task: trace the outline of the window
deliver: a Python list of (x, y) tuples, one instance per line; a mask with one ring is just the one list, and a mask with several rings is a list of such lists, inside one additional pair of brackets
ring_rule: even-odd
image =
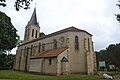
[(19, 69), (20, 71), (21, 61), (21, 56), (19, 56)]
[(57, 42), (58, 41), (54, 40), (54, 49), (57, 49)]
[(27, 47), (26, 52), (26, 56), (28, 56), (29, 51), (29, 47)]
[(49, 61), (49, 65), (53, 64), (52, 63), (52, 59), (50, 57)]
[(36, 50), (36, 46), (34, 44), (33, 49), (33, 54), (35, 54)]
[(37, 38), (37, 29), (36, 32), (35, 38)]
[(27, 29), (25, 29), (24, 41), (25, 40), (27, 40)]
[(67, 37), (66, 42), (67, 47), (69, 47), (69, 37), (68, 39)]
[(88, 37), (88, 51), (90, 51), (90, 41)]
[(38, 49), (39, 47), (38, 52), (39, 54), (41, 50), (41, 43), (39, 43), (39, 46)]
[(29, 39), (30, 29), (28, 29), (27, 39)]
[(86, 38), (84, 38), (84, 49), (86, 49)]
[(92, 51), (94, 51), (94, 43), (92, 41)]
[(78, 50), (79, 48), (79, 43), (78, 36), (75, 36), (75, 50)]
[(45, 49), (45, 44), (42, 44), (42, 51), (46, 50)]
[(32, 29), (32, 37), (34, 37), (34, 29)]
[(24, 49), (24, 56), (26, 56), (26, 46)]
[(33, 45), (31, 45), (31, 51), (30, 55), (32, 56), (32, 51), (33, 53), (32, 49), (33, 51)]

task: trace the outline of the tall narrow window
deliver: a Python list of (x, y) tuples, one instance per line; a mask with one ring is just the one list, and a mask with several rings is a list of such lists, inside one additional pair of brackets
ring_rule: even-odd
[(88, 49), (90, 52), (90, 41), (88, 37)]
[(25, 29), (25, 33), (24, 40), (27, 40), (27, 29)]
[(54, 40), (54, 49), (57, 49), (57, 42), (58, 41)]
[(49, 65), (53, 64), (52, 63), (52, 59), (50, 57), (49, 61)]
[(33, 53), (32, 49), (33, 51), (33, 45), (31, 45), (31, 51), (30, 55), (32, 56), (32, 51)]
[(35, 54), (36, 48), (35, 44), (33, 47), (33, 54)]
[(69, 47), (69, 38), (67, 38), (66, 41), (66, 46)]
[(92, 51), (94, 51), (94, 43), (92, 41)]
[(37, 38), (37, 29), (36, 32), (35, 38)]
[(30, 30), (29, 28), (28, 31), (27, 38), (29, 41)]
[(26, 46), (24, 49), (24, 56), (26, 56)]
[(84, 49), (86, 49), (86, 38), (84, 38)]
[(29, 47), (27, 47), (26, 51), (27, 57), (29, 52)]
[(19, 69), (20, 71), (21, 61), (21, 56), (19, 56), (19, 67), (18, 65)]
[(45, 44), (42, 44), (42, 51), (46, 50), (45, 49)]
[(39, 54), (41, 50), (41, 43), (39, 43), (39, 46), (38, 49), (39, 47), (38, 52)]
[(75, 50), (78, 50), (79, 48), (79, 43), (78, 36), (75, 36)]
[(34, 29), (32, 29), (32, 37), (34, 37)]

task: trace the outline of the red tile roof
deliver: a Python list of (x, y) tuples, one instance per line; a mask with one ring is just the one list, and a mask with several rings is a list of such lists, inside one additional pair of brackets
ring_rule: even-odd
[(45, 58), (52, 57), (56, 57), (68, 48), (59, 48), (57, 49), (47, 51), (37, 54), (34, 55), (30, 58), (32, 59)]

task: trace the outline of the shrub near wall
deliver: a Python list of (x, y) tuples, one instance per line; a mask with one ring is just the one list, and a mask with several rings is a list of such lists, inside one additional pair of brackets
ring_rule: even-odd
[(12, 68), (8, 67), (0, 67), (0, 70), (10, 70)]

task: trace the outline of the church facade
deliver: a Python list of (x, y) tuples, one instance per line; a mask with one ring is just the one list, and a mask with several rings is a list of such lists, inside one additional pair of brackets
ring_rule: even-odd
[(25, 28), (25, 32), (24, 39), (23, 43), (18, 46), (16, 53), (16, 57), (14, 66), (14, 70), (24, 71), (40, 73), (47, 74), (59, 75), (66, 74), (79, 73), (90, 74), (94, 74), (96, 70), (96, 57), (95, 57), (92, 39), (92, 35), (86, 31), (84, 30), (79, 29), (72, 26), (56, 32), (46, 35), (41, 36), (40, 33), (40, 27), (38, 21), (37, 23), (36, 10), (35, 8), (34, 11), (30, 20)]

